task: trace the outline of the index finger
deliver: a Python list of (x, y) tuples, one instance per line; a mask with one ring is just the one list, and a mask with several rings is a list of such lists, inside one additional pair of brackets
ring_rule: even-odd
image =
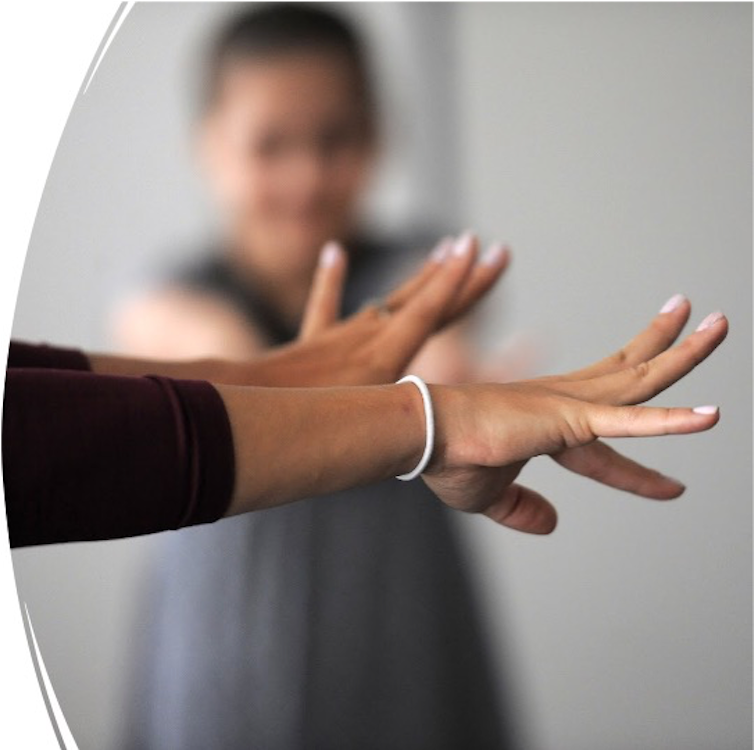
[(728, 331), (728, 321), (722, 313), (718, 312), (707, 317), (695, 332), (690, 335), (680, 344), (647, 361), (626, 369), (588, 380), (566, 382), (558, 386), (562, 391), (590, 401), (612, 404), (636, 404), (649, 400), (685, 376), (708, 357), (724, 340)]
[(562, 376), (548, 376), (541, 380), (586, 380), (619, 371), (628, 367), (634, 366), (653, 358), (670, 347), (677, 339), (690, 316), (691, 308), (689, 300), (680, 294), (672, 296), (647, 327), (622, 348), (605, 358), (591, 365)]

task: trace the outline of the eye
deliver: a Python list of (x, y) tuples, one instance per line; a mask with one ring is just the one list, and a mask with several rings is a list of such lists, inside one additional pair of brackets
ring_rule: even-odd
[(360, 130), (355, 123), (339, 123), (328, 126), (321, 131), (317, 139), (319, 152), (326, 156), (332, 156), (342, 151), (350, 149), (360, 145), (361, 140)]

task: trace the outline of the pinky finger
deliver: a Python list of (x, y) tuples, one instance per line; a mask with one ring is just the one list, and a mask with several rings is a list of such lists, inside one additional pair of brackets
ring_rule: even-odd
[(521, 532), (544, 535), (552, 533), (557, 525), (557, 512), (551, 503), (540, 494), (526, 487), (516, 484), (510, 484), (501, 497), (482, 513), (497, 523)]
[(589, 426), (596, 437), (641, 437), (702, 432), (711, 428), (719, 421), (720, 414), (718, 406), (704, 406), (693, 408), (674, 408), (631, 406), (606, 406), (594, 405), (588, 415)]

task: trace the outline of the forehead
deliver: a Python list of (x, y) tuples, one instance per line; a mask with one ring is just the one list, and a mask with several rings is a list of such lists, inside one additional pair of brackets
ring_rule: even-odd
[(314, 50), (275, 54), (229, 61), (222, 66), (218, 76), (215, 103), (215, 111), (233, 111), (238, 114), (242, 111), (249, 116), (272, 116), (276, 118), (298, 118), (306, 115), (347, 113), (361, 106), (354, 77), (348, 60), (343, 54), (336, 51)]

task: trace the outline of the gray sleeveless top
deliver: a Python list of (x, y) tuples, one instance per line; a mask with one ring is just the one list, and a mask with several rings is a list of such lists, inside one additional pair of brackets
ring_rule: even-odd
[[(511, 748), (510, 718), (505, 714), (484, 643), (466, 571), (447, 510), (420, 481), (406, 483), (390, 480), (369, 487), (262, 511), (164, 535), (157, 559), (151, 564), (150, 579), (135, 639), (136, 655), (123, 746), (132, 750), (441, 750)], [(276, 344), (293, 337), (252, 287), (245, 286), (220, 257), (215, 256), (181, 274), (179, 283), (228, 298)], [(348, 313), (383, 290), (396, 256), (362, 243), (352, 259), (344, 307)]]

